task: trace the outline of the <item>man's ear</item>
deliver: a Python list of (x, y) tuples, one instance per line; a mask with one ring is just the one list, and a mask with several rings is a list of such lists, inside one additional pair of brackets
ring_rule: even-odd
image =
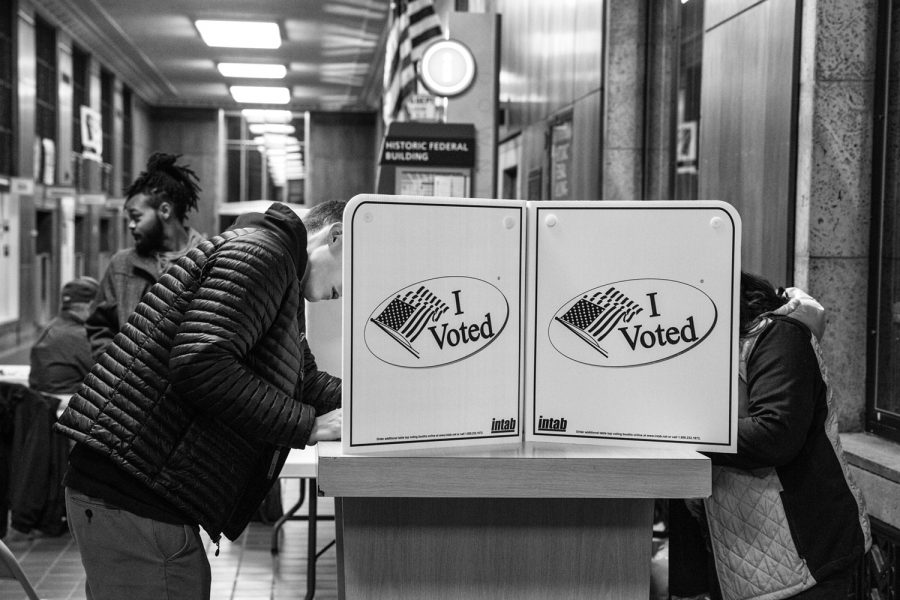
[(329, 245), (334, 245), (342, 241), (343, 231), (343, 225), (340, 221), (329, 225), (328, 241)]
[(173, 207), (171, 203), (167, 201), (163, 201), (156, 210), (160, 217), (164, 219), (164, 220), (168, 220), (174, 216), (174, 211)]

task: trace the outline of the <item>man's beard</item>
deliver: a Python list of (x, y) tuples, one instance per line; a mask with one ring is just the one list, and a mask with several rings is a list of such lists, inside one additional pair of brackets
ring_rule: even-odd
[(135, 239), (135, 249), (138, 254), (146, 256), (150, 255), (163, 249), (163, 244), (164, 236), (162, 224), (158, 216), (156, 216), (153, 226), (149, 229), (142, 232)]

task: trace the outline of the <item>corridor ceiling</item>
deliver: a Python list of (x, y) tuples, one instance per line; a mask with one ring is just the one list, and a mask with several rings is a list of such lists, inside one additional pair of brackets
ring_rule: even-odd
[[(265, 106), (295, 110), (374, 110), (381, 92), (382, 51), (390, 2), (386, 0), (35, 0), (37, 13), (61, 27), (102, 64), (114, 72), (143, 99), (154, 106), (220, 107), (231, 110), (248, 106), (236, 104), (229, 92), (228, 85), (284, 85), (292, 92), (289, 105)], [(283, 38), (280, 49), (269, 50), (208, 47), (202, 40), (194, 24), (195, 19), (277, 21)], [(220, 62), (276, 62), (287, 66), (287, 75), (283, 80), (233, 79), (221, 75), (215, 65)]]

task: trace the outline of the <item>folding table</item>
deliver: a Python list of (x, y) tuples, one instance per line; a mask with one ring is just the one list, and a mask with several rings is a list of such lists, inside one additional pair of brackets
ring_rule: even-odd
[[(308, 446), (303, 449), (292, 449), (279, 476), (280, 480), (292, 478), (300, 479), (300, 495), (298, 501), (284, 513), (282, 517), (274, 524), (271, 539), (271, 554), (278, 554), (278, 538), (279, 532), (284, 523), (289, 520), (306, 520), (308, 524), (307, 589), (305, 599), (310, 600), (315, 596), (316, 560), (335, 543), (333, 540), (323, 548), (317, 551), (316, 542), (317, 519), (334, 520), (334, 515), (327, 515), (319, 516), (317, 509), (317, 451), (315, 446)], [(301, 507), (308, 495), (308, 515), (297, 515), (296, 513)]]

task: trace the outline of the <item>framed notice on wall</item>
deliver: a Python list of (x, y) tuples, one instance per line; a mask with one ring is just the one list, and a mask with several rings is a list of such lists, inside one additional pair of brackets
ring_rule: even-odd
[(522, 295), (525, 283), (525, 203), (499, 200), (362, 195), (351, 200), (345, 212), (343, 323), (343, 449), (346, 454), (479, 445), (519, 445), (522, 439), (523, 341)]
[(80, 105), (80, 114), (82, 154), (86, 159), (102, 162), (103, 154), (102, 116), (100, 112), (89, 107), (90, 106)]
[(526, 372), (526, 441), (630, 445), (659, 444), (722, 452), (736, 451), (738, 298), (740, 274), (740, 217), (726, 202), (529, 202), (529, 255)]
[(572, 198), (571, 186), (572, 158), (572, 140), (573, 134), (571, 113), (565, 118), (560, 120), (551, 127), (551, 200), (568, 200)]

